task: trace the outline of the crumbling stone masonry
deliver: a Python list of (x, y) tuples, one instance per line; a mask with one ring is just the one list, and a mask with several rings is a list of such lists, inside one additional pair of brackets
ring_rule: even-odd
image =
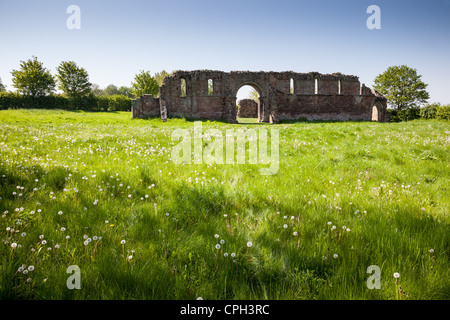
[(139, 98), (132, 101), (132, 118), (138, 118), (159, 117), (160, 115), (160, 101), (158, 98), (154, 98), (151, 94), (145, 94)]
[(276, 123), (283, 120), (335, 120), (346, 121), (350, 120), (377, 121), (388, 122), (389, 118), (386, 98), (360, 83), (358, 77), (339, 73), (327, 74), (322, 74), (315, 72), (306, 73), (284, 72), (265, 72), (235, 71), (227, 73), (222, 71), (202, 70), (195, 71), (177, 71), (165, 78), (159, 92), (159, 98), (155, 98), (150, 95), (141, 96), (132, 102), (132, 110), (133, 118), (150, 117), (155, 116), (160, 117), (164, 120), (171, 117), (182, 117), (196, 119), (221, 120), (237, 124), (236, 95), (241, 86), (250, 85), (259, 93), (259, 102), (257, 108), (257, 117), (259, 122), (265, 122)]
[(238, 101), (238, 106), (237, 117), (240, 118), (257, 118), (258, 116), (258, 104), (255, 100), (251, 99), (243, 99)]

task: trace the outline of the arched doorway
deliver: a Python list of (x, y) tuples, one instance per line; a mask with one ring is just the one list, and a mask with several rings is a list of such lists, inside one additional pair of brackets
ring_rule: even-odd
[(260, 121), (261, 115), (261, 89), (259, 85), (255, 83), (243, 83), (237, 87), (236, 91), (233, 93), (236, 98), (236, 120), (240, 123), (255, 123)]
[(379, 120), (379, 109), (377, 105), (375, 105), (372, 107), (372, 111), (371, 120), (374, 121), (378, 122)]

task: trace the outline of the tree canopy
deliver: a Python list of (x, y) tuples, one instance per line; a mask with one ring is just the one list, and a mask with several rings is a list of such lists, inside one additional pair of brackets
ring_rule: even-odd
[(140, 73), (136, 74), (134, 80), (131, 85), (131, 89), (134, 96), (138, 97), (145, 94), (151, 94), (155, 97), (159, 95), (159, 86), (157, 81), (151, 76), (150, 71), (140, 71)]
[(56, 83), (54, 78), (48, 69), (44, 68), (43, 63), (37, 60), (37, 57), (33, 57), (33, 58), (26, 61), (21, 61), (19, 70), (14, 70), (11, 72), (13, 85), (21, 94), (35, 96), (43, 96), (49, 94), (55, 90)]
[(168, 73), (164, 70), (163, 70), (160, 72), (155, 73), (154, 78), (157, 82), (159, 86), (161, 86), (165, 77), (171, 75)]
[(3, 84), (1, 80), (1, 77), (0, 80), (0, 92), (2, 92), (6, 91), (6, 86), (4, 85)]
[(64, 92), (68, 97), (77, 97), (84, 96), (90, 93), (92, 84), (89, 81), (89, 77), (87, 71), (83, 68), (77, 66), (75, 62), (71, 61), (66, 62), (64, 61), (58, 66), (57, 70), (58, 88)]
[(415, 107), (417, 107), (425, 103), (429, 98), (429, 93), (425, 90), (428, 85), (421, 80), (421, 75), (417, 75), (417, 70), (404, 65), (400, 66), (395, 66), (389, 67), (386, 71), (375, 78), (373, 88), (386, 97), (389, 105), (398, 111), (406, 110)]

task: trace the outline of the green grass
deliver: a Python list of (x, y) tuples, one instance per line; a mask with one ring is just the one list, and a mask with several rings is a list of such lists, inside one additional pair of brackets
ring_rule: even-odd
[[(394, 272), (400, 273), (399, 283), (403, 291), (401, 299), (450, 299), (449, 254), (449, 123), (444, 121), (416, 121), (404, 123), (382, 123), (360, 122), (261, 124), (248, 119), (240, 119), (241, 124), (203, 121), (203, 130), (214, 128), (223, 131), (232, 128), (278, 128), (280, 136), (280, 166), (277, 175), (263, 177), (257, 170), (262, 166), (249, 164), (175, 165), (170, 159), (171, 149), (177, 142), (171, 142), (171, 133), (178, 128), (193, 129), (193, 122), (182, 119), (158, 120), (130, 119), (130, 112), (97, 113), (50, 110), (0, 110), (0, 298), (5, 299), (195, 299), (199, 297), (206, 299), (396, 299)], [(81, 290), (69, 290), (66, 285), (68, 265), (78, 265), (81, 271)], [(381, 268), (381, 289), (368, 289), (366, 270), (372, 264)], [(34, 270), (25, 274), (17, 270), (22, 266), (34, 266)], [(214, 247), (221, 240), (226, 240), (218, 250)], [(83, 235), (92, 240), (85, 247)]]

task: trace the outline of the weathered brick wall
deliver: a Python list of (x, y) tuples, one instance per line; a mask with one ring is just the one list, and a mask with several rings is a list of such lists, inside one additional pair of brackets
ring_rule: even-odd
[[(198, 70), (196, 71), (178, 71), (165, 78), (160, 89), (160, 98), (151, 100), (142, 97), (133, 102), (133, 117), (143, 117), (160, 113), (162, 118), (173, 117), (180, 117), (217, 120), (223, 120), (233, 123), (237, 123), (236, 100), (237, 91), (244, 85), (249, 85), (256, 89), (260, 97), (259, 106), (257, 112), (258, 122), (276, 122), (284, 120), (306, 119), (311, 120), (367, 120), (389, 121), (389, 115), (386, 109), (386, 99), (376, 92), (360, 84), (358, 77), (339, 73), (327, 74), (322, 74), (315, 72), (306, 73), (284, 72), (265, 72), (235, 71), (228, 73), (210, 70)], [(208, 90), (208, 83), (212, 83), (212, 92)], [(185, 83), (185, 95), (182, 91), (182, 82)], [(375, 117), (374, 107), (377, 112)]]
[(237, 117), (240, 118), (257, 118), (258, 116), (258, 103), (252, 99), (243, 99), (238, 101), (238, 108)]
[(146, 94), (136, 99), (132, 100), (132, 118), (138, 118), (159, 117), (160, 115), (160, 103), (159, 98), (155, 98), (150, 94)]

